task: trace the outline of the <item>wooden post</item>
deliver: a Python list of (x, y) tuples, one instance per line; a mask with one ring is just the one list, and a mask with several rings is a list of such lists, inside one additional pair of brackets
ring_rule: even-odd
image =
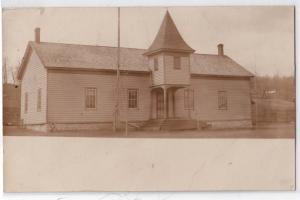
[(169, 114), (169, 98), (170, 100), (169, 96), (169, 92), (170, 91), (166, 90), (166, 111), (167, 115), (166, 113), (168, 119), (170, 117)]
[(176, 117), (175, 112), (175, 95), (176, 89), (173, 89), (172, 94), (172, 106), (173, 114), (173, 118), (175, 118)]
[(165, 86), (163, 89), (164, 96), (163, 94), (164, 102), (164, 119), (168, 118), (167, 117), (167, 89)]
[(191, 89), (187, 88), (187, 99), (188, 113), (188, 118), (191, 119), (191, 112), (190, 97), (190, 90)]
[(114, 118), (113, 131), (116, 132), (119, 126), (119, 91), (120, 73), (120, 7), (118, 7), (118, 40), (117, 57), (117, 72), (116, 89), (116, 102), (114, 116), (115, 114)]
[(7, 81), (7, 74), (6, 61), (6, 56), (3, 60), (3, 75), (4, 73), (3, 78), (3, 83), (5, 83), (6, 85)]
[(153, 110), (152, 112), (153, 108), (153, 90), (151, 90), (150, 93), (150, 108), (149, 119), (152, 119), (152, 114)]

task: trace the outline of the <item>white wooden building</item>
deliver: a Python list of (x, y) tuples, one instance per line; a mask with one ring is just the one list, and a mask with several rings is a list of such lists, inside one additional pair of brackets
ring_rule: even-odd
[[(172, 123), (193, 121), (200, 122), (213, 127), (252, 127), (251, 96), (251, 80), (252, 74), (229, 57), (224, 54), (223, 45), (218, 45), (218, 54), (198, 54), (184, 41), (176, 27), (169, 13), (167, 12), (155, 39), (149, 49), (120, 48), (120, 91), (119, 95), (120, 109), (120, 121), (145, 125), (149, 122), (173, 120)], [(100, 129), (112, 129), (117, 96), (116, 91), (117, 51), (116, 47), (40, 42), (40, 30), (36, 28), (36, 40), (29, 42), (21, 65), (19, 70), (18, 77), (21, 81), (21, 118), (25, 127), (46, 131), (54, 128), (59, 130)]]

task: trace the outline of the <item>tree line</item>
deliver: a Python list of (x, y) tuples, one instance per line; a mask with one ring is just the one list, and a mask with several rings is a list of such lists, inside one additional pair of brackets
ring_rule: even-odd
[(256, 78), (255, 76), (256, 87), (256, 91), (257, 97), (262, 98), (275, 98), (290, 101), (295, 101), (296, 94), (295, 91), (295, 81), (294, 76), (257, 76)]

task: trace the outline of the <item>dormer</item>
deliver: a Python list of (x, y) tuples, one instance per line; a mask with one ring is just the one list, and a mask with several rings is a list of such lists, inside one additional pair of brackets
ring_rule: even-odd
[(149, 64), (152, 71), (153, 79), (153, 85), (173, 84), (188, 85), (190, 84), (190, 68), (189, 57), (194, 51), (183, 39), (180, 34), (177, 28), (168, 11), (167, 11), (164, 17), (163, 21), (157, 34), (153, 42), (144, 55), (149, 56)]

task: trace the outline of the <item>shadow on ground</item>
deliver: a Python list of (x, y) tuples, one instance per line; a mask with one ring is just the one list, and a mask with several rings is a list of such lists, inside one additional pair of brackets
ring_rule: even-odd
[(151, 132), (147, 131), (132, 131), (127, 133), (127, 134), (123, 131), (116, 132), (108, 131), (93, 131), (89, 130), (83, 131), (65, 131), (47, 132), (47, 133), (24, 129), (14, 126), (4, 126), (4, 136), (36, 136), (77, 137), (101, 137), (132, 138), (295, 138), (295, 123), (284, 123), (276, 124), (261, 124), (251, 129), (235, 129), (213, 130), (196, 130), (174, 131), (155, 131)]

